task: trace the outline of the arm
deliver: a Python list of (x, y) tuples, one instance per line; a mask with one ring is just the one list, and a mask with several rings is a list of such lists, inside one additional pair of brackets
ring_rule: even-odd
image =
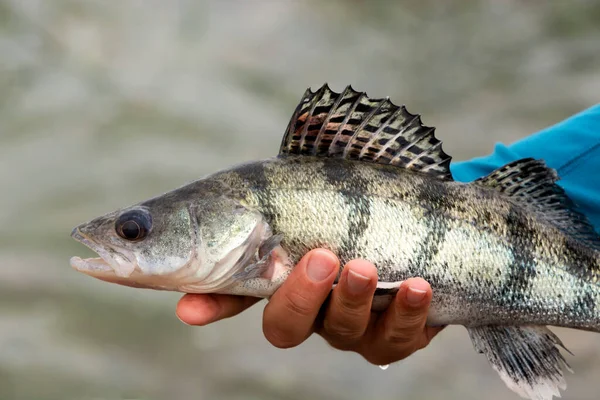
[(488, 174), (493, 170), (516, 159), (530, 157), (544, 159), (548, 166), (557, 170), (560, 180), (556, 183), (564, 188), (570, 198), (579, 206), (581, 211), (588, 216), (592, 224), (600, 231), (600, 103), (554, 125), (514, 143), (509, 146), (497, 144), (492, 154), (467, 161), (452, 164), (451, 169), (455, 179), (459, 181), (470, 181)]
[[(339, 283), (334, 290), (325, 309), (321, 308), (328, 296), (340, 262), (333, 254), (324, 250), (313, 250), (305, 256), (266, 306), (263, 319), (263, 328), (266, 338), (275, 346), (285, 348), (297, 346), (314, 333), (320, 334), (335, 348), (357, 352), (372, 363), (382, 365), (400, 360), (426, 346), (441, 329), (424, 326), (432, 294), (429, 284), (419, 277), (404, 282), (395, 300), (381, 317), (370, 313), (370, 307), (377, 280), (377, 271), (373, 264), (363, 260), (352, 261), (345, 266)], [(561, 179), (560, 184), (596, 226), (600, 226), (600, 142), (600, 104), (562, 122), (508, 146), (498, 144), (491, 155), (452, 164), (451, 169), (456, 180), (466, 182), (476, 179), (509, 162), (524, 157), (543, 158), (550, 167), (557, 169)], [(181, 320), (191, 325), (203, 325), (238, 314), (259, 300), (249, 298), (214, 295), (185, 295), (178, 304), (177, 313)]]

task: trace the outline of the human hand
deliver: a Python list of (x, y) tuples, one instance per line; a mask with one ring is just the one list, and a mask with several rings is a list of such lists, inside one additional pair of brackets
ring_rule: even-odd
[[(378, 314), (371, 312), (371, 304), (377, 281), (377, 270), (372, 263), (362, 260), (353, 260), (345, 266), (338, 283), (325, 306), (339, 267), (339, 261), (333, 253), (322, 249), (316, 249), (305, 255), (284, 283), (275, 293), (265, 308), (263, 318), (263, 329), (265, 336), (270, 343), (279, 348), (295, 347), (303, 342), (313, 333), (319, 334), (333, 347), (341, 350), (358, 352), (369, 362), (378, 365), (386, 365), (405, 358), (428, 344), (442, 328), (425, 327), (427, 313), (432, 294), (429, 284), (421, 278), (409, 279), (403, 283), (395, 299), (385, 312)], [(188, 295), (183, 296), (177, 307), (177, 314), (182, 321), (191, 325), (203, 325), (238, 314), (260, 300), (256, 298), (220, 295)]]

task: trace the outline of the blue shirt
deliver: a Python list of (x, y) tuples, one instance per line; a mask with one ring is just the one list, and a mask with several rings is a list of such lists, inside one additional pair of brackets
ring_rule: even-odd
[(452, 163), (451, 170), (455, 180), (467, 182), (488, 174), (497, 168), (517, 159), (531, 157), (544, 160), (549, 167), (556, 169), (560, 179), (557, 183), (564, 189), (569, 197), (579, 206), (579, 210), (585, 213), (598, 232), (600, 228), (600, 103), (561, 122), (507, 146), (500, 143), (496, 144), (493, 152), (489, 155), (467, 161)]

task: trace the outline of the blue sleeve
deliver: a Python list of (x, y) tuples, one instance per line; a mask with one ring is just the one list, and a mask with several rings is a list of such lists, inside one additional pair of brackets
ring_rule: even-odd
[(547, 165), (557, 170), (560, 180), (556, 183), (564, 188), (570, 198), (579, 206), (581, 211), (585, 213), (597, 230), (600, 230), (600, 103), (559, 123), (525, 138), (510, 145), (496, 144), (492, 154), (467, 161), (451, 163), (451, 171), (456, 181), (467, 182), (488, 174), (497, 168), (517, 159), (531, 157), (545, 160)]

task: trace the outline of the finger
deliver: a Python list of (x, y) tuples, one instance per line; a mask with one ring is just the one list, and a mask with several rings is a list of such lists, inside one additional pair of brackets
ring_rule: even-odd
[(424, 280), (420, 278), (412, 278), (403, 282), (393, 303), (383, 316), (379, 329), (379, 336), (388, 346), (393, 345), (398, 353), (402, 353), (406, 356), (419, 349), (425, 335), (425, 327), (429, 305), (432, 297), (432, 293), (430, 285)]
[(346, 349), (361, 339), (367, 328), (371, 315), (371, 305), (377, 282), (377, 269), (372, 263), (361, 260), (353, 260), (348, 263), (342, 273), (338, 284), (333, 291), (325, 316), (321, 333), (326, 340), (335, 347)]
[(275, 346), (281, 348), (287, 348), (295, 346), (303, 342), (313, 331), (313, 325), (321, 307), (330, 292), (339, 268), (339, 261), (335, 255), (328, 250), (318, 249), (307, 253), (292, 271), (287, 279), (275, 293), (265, 308), (263, 319), (263, 332), (268, 341)]
[(176, 307), (176, 314), (180, 320), (186, 324), (191, 325), (203, 326), (238, 314), (245, 310), (262, 299), (258, 298), (241, 296), (236, 296), (213, 294), (185, 294), (180, 300)]

